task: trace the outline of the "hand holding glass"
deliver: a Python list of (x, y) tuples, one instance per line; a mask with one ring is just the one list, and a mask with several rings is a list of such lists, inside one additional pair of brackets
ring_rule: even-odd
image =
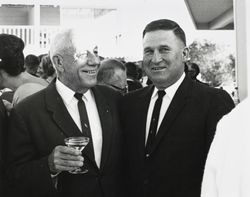
[[(64, 140), (65, 144), (69, 147), (73, 148), (77, 150), (82, 151), (89, 142), (89, 137), (70, 137), (65, 139)], [(70, 171), (69, 172), (73, 174), (80, 174), (87, 173), (88, 171), (84, 165), (83, 163), (83, 166), (74, 170)]]

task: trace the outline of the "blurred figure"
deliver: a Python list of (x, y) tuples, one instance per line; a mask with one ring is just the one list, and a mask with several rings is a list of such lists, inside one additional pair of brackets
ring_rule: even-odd
[(37, 71), (37, 75), (44, 79), (49, 83), (56, 77), (56, 73), (50, 58), (49, 55), (44, 55), (42, 58)]
[[(122, 170), (121, 169), (121, 130), (118, 113), (117, 105), (121, 95), (109, 87), (96, 85), (97, 81), (96, 77), (100, 62), (98, 58), (92, 52), (94, 46), (91, 45), (91, 39), (86, 41), (85, 28), (78, 29), (67, 29), (62, 31), (57, 34), (51, 44), (49, 53), (54, 67), (56, 69), (57, 75), (55, 82), (50, 83), (48, 87), (24, 100), (14, 107), (10, 114), (9, 129), (9, 135), (7, 146), (7, 171), (8, 177), (14, 180), (19, 190), (18, 196), (39, 197), (52, 197), (56, 196), (65, 197), (116, 197), (121, 196), (120, 183)], [(87, 146), (82, 150), (66, 146), (64, 139), (70, 137), (77, 137), (88, 137), (90, 140)], [(88, 171), (86, 174), (72, 174), (70, 172), (83, 166), (83, 161)]]
[(210, 148), (205, 168), (202, 185), (201, 197), (250, 197), (250, 123), (249, 119), (250, 115), (250, 101), (249, 97), (238, 104), (234, 110), (227, 115), (222, 118), (217, 127), (215, 136)]
[(125, 62), (125, 66), (127, 71), (126, 74), (127, 72), (127, 78), (128, 90), (129, 92), (134, 90), (142, 88), (142, 84), (139, 82), (138, 78), (142, 76), (138, 76), (140, 75), (139, 70), (136, 65), (135, 63), (131, 62), (127, 62), (126, 64)]
[(100, 56), (98, 53), (98, 46), (95, 46), (93, 50), (93, 52), (96, 56), (97, 57), (101, 60), (99, 61), (103, 61), (104, 59), (104, 57)]
[(12, 103), (13, 98), (14, 94), (14, 91), (10, 89), (6, 88), (2, 89), (1, 92), (0, 99), (8, 101), (10, 103)]
[(36, 55), (30, 54), (31, 55), (27, 55), (25, 58), (24, 65), (26, 71), (32, 75), (37, 76), (36, 74), (37, 72), (38, 67), (40, 62), (38, 57)]
[(38, 57), (40, 63), (41, 61), (43, 56), (49, 55), (46, 53), (45, 54), (40, 54)]
[(109, 86), (117, 90), (123, 94), (127, 93), (127, 82), (126, 67), (119, 61), (115, 59), (108, 59), (102, 61), (98, 72), (97, 78), (98, 84), (108, 85)]
[(184, 71), (188, 77), (189, 77), (193, 80), (199, 83), (201, 83), (205, 85), (209, 85), (207, 83), (201, 82), (201, 81), (197, 79), (197, 77), (200, 73), (200, 71), (199, 66), (195, 63), (190, 62), (186, 62), (185, 65)]
[(25, 71), (24, 66), (24, 54), (23, 56), (24, 43), (21, 39), (13, 35), (4, 34), (0, 34), (0, 89), (8, 88), (14, 91), (14, 95), (13, 97), (12, 104), (15, 105), (23, 99), (32, 94), (46, 87), (48, 83), (43, 79), (34, 76)]

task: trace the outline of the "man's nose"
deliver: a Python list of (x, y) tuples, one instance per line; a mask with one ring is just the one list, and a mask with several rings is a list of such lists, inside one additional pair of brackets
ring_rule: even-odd
[(99, 57), (94, 54), (93, 55), (90, 51), (88, 54), (88, 65), (95, 65), (93, 66), (98, 65), (100, 64), (100, 60)]
[(155, 50), (153, 55), (152, 62), (154, 63), (158, 63), (162, 61), (162, 59), (161, 55), (158, 50)]

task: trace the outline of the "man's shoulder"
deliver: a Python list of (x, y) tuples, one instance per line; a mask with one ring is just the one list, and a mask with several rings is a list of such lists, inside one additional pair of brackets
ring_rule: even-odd
[(121, 97), (121, 93), (120, 93), (117, 91), (107, 86), (103, 85), (96, 85), (93, 89), (92, 87), (92, 91), (101, 93), (103, 95), (106, 97)]
[(197, 91), (203, 92), (204, 93), (213, 94), (217, 94), (228, 95), (228, 93), (224, 90), (216, 88), (206, 85), (206, 84), (193, 81), (193, 83), (195, 88), (193, 88)]
[(135, 103), (140, 104), (140, 102), (143, 98), (143, 100), (149, 98), (152, 92), (151, 90), (153, 90), (153, 85), (149, 85), (149, 86), (144, 87), (130, 92), (128, 93), (124, 96), (123, 97), (121, 101), (122, 103), (126, 105), (135, 104)]
[(39, 91), (34, 93), (34, 94), (28, 96), (15, 105), (15, 108), (19, 110), (25, 109), (28, 110), (33, 110), (38, 108), (41, 107), (42, 103), (44, 103), (45, 99), (45, 93), (47, 88), (44, 88)]
[(24, 84), (19, 87), (18, 88), (15, 92), (13, 98), (13, 104), (15, 104), (15, 105), (21, 101), (22, 100), (29, 96), (30, 96), (39, 91), (45, 88), (46, 86), (36, 83), (26, 83)]

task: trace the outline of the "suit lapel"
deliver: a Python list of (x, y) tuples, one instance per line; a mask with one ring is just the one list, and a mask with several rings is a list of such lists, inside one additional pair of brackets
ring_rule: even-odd
[(178, 115), (184, 107), (191, 92), (191, 81), (186, 76), (183, 82), (182, 82), (180, 86), (177, 90), (173, 98), (165, 115), (159, 128), (158, 134), (156, 136), (155, 141), (153, 145), (152, 149), (152, 153), (160, 142), (162, 138), (170, 129)]
[(65, 106), (61, 97), (57, 91), (55, 85), (56, 84), (52, 82), (46, 89), (45, 96), (45, 100), (47, 107), (47, 108), (51, 113), (51, 115), (55, 123), (59, 126), (61, 130), (67, 138), (68, 137), (77, 136), (81, 136), (81, 133), (77, 126), (71, 117), (66, 107)]
[(101, 162), (100, 169), (103, 169), (104, 165), (110, 151), (113, 132), (112, 117), (112, 112), (109, 105), (108, 105), (106, 101), (108, 99), (104, 97), (100, 92), (97, 86), (93, 88), (92, 89), (93, 93), (95, 98), (95, 100), (97, 107), (101, 124), (102, 130), (102, 135), (103, 141), (102, 145)]
[[(51, 113), (52, 118), (57, 125), (58, 125), (65, 137), (79, 136), (83, 136), (82, 132), (80, 131), (72, 118), (64, 104), (62, 99), (58, 92), (57, 93), (56, 87), (54, 82), (52, 82), (46, 89), (45, 96), (45, 100), (47, 107), (47, 108)], [(84, 156), (88, 157), (89, 160), (95, 163), (93, 150), (90, 146), (86, 146), (86, 147), (83, 151)]]

